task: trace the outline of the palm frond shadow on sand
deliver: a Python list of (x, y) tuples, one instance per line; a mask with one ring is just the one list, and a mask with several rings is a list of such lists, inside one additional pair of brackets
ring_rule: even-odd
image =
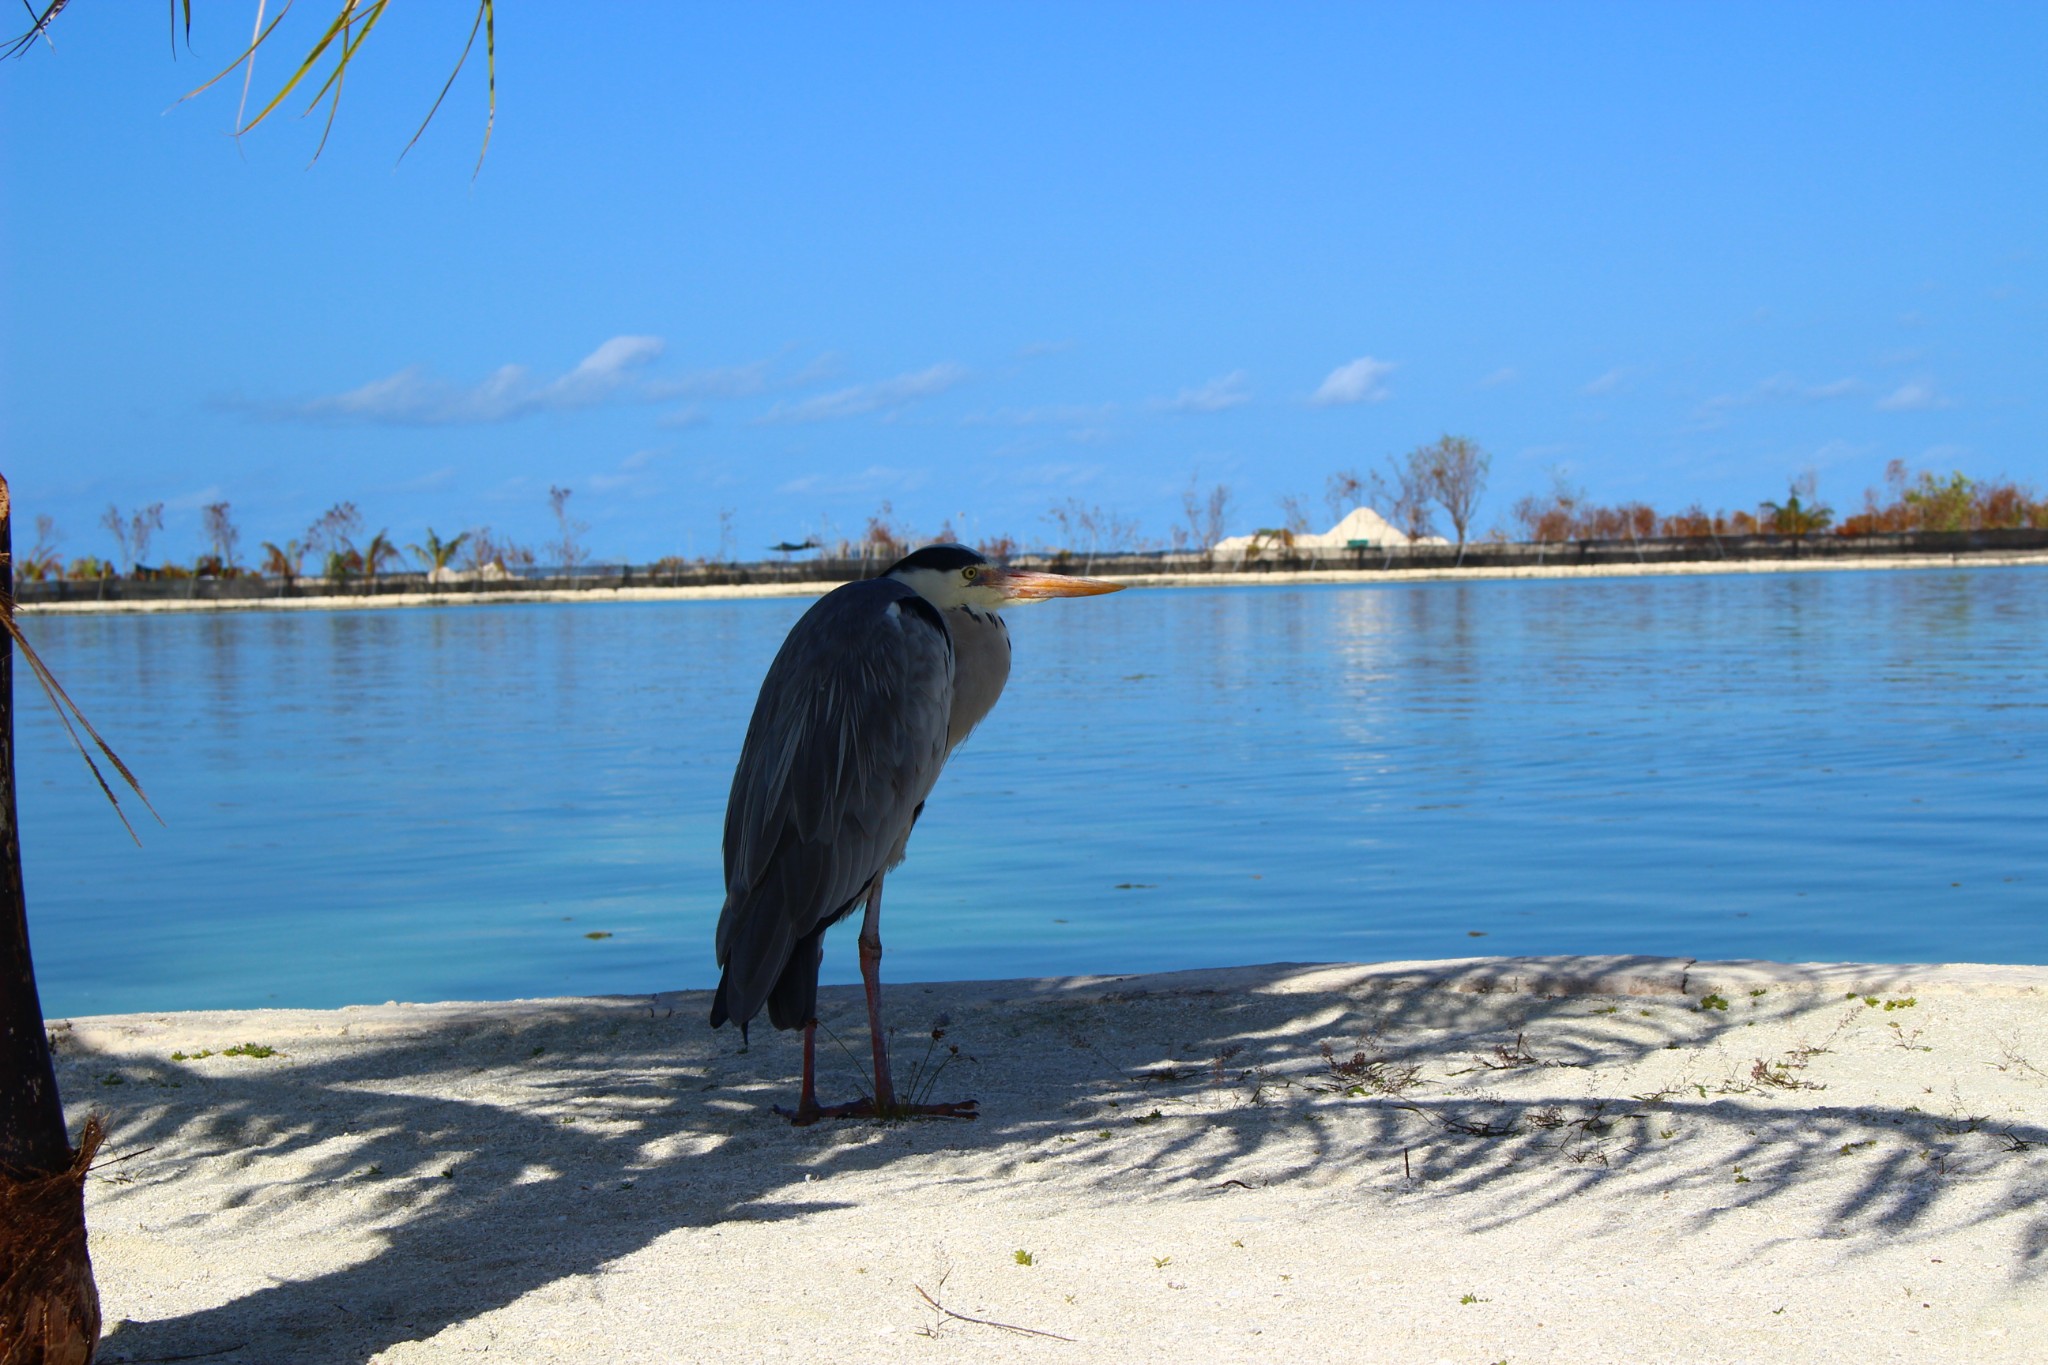
[[(1938, 1000), (1889, 1012), (1846, 993), (1910, 990), (1912, 969), (1809, 969), (1797, 985), (1732, 969), (1709, 981), (1686, 963), (1622, 958), (1404, 968), (1271, 967), (1141, 978), (898, 987), (888, 1003), (905, 1072), (928, 1041), (917, 1026), (944, 1015), (938, 1098), (978, 1097), (980, 1122), (789, 1127), (769, 1107), (792, 1096), (797, 1055), (792, 1039), (757, 1035), (751, 1051), (703, 1026), (707, 994), (506, 1005), (391, 1007), (320, 1015), (170, 1016), (56, 1027), (65, 1093), (95, 1097), (113, 1122), (109, 1154), (138, 1153), (101, 1171), (90, 1190), (96, 1230), (148, 1212), (169, 1234), (230, 1244), (236, 1237), (352, 1235), (368, 1250), (352, 1262), (231, 1295), (214, 1307), (110, 1326), (104, 1360), (210, 1353), (215, 1361), (362, 1361), (399, 1342), (424, 1338), (671, 1237), (737, 1220), (791, 1220), (845, 1206), (1025, 1180), (1071, 1192), (1078, 1207), (1113, 1184), (1120, 1199), (1229, 1199), (1271, 1187), (1437, 1205), (1474, 1230), (1538, 1217), (1571, 1201), (1610, 1200), (1618, 1210), (1709, 1182), (1725, 1192), (1701, 1222), (1764, 1205), (1797, 1206), (1813, 1237), (1924, 1236), (1991, 1220), (2013, 1220), (2021, 1279), (2048, 1267), (2048, 1217), (2038, 1200), (2048, 1169), (2048, 1061), (1943, 1033)], [(271, 1028), (281, 1059), (165, 1060), (233, 1028)], [(1870, 1082), (1933, 1048), (1973, 1089)], [(859, 992), (830, 989), (821, 1012), (859, 1054)]]

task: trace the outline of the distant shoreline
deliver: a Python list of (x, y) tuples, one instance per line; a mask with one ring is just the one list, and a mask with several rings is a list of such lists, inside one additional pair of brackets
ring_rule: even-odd
[[(1284, 585), (1611, 578), (1952, 568), (2048, 567), (2048, 551), (1932, 555), (1716, 561), (1380, 570), (1236, 571), (1193, 573), (1116, 574), (1105, 570), (1098, 575), (1134, 587), (1252, 587)], [(17, 604), (17, 613), (35, 615), (280, 611), (335, 611), (562, 602), (586, 603), (711, 601), (820, 596), (843, 584), (838, 580), (696, 586), (513, 590), (259, 598), (120, 600)]]

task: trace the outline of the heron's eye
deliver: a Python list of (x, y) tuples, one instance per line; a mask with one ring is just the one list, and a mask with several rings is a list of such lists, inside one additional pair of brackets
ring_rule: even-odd
[(979, 575), (979, 570), (978, 566), (968, 566), (963, 569), (963, 577), (966, 581), (971, 582)]

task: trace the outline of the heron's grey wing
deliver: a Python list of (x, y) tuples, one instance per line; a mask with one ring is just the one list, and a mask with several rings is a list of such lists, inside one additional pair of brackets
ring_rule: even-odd
[(724, 843), (727, 895), (717, 934), (718, 961), (725, 969), (726, 1011), (742, 1023), (756, 1013), (800, 941), (844, 913), (900, 848), (945, 759), (954, 677), (951, 643), (938, 612), (908, 587), (883, 578), (847, 585), (819, 600), (794, 627), (764, 679), (729, 796)]

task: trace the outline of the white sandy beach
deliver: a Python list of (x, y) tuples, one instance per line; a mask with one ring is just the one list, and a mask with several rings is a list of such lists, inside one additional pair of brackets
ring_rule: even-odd
[[(1134, 587), (1254, 587), (1293, 584), (1370, 584), (1517, 579), (1581, 579), (1902, 569), (2048, 566), (2048, 551), (1983, 554), (1589, 565), (1551, 565), (1534, 567), (1395, 570), (1337, 570), (1183, 574), (1122, 574), (1110, 565), (1097, 566), (1095, 574)], [(24, 614), (169, 613), (200, 611), (310, 611), (463, 606), (547, 602), (654, 602), (820, 596), (840, 585), (836, 580), (678, 587), (636, 587), (615, 589), (409, 593), (234, 599), (173, 599), (91, 602), (22, 603), (17, 610)]]
[[(939, 1098), (978, 1097), (979, 1122), (790, 1127), (769, 1108), (792, 1097), (799, 1054), (793, 1036), (709, 1031), (703, 991), (649, 997), (84, 1018), (52, 1025), (74, 1124), (98, 1107), (113, 1133), (87, 1194), (111, 1362), (738, 1361), (2038, 1361), (2048, 1336), (2048, 967), (1812, 966), (1577, 958), (1218, 970), (1161, 976), (896, 986), (889, 995), (900, 1079), (916, 1068), (933, 1018), (948, 1015)], [(826, 1023), (861, 1053), (857, 990), (827, 989)], [(825, 1099), (849, 1097), (858, 1072), (825, 1045)], [(238, 1043), (276, 1049), (273, 1056), (223, 1055)]]

